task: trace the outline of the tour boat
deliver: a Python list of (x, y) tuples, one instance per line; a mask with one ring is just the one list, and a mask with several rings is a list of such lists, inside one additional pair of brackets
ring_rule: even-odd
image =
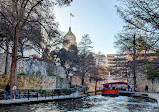
[(102, 96), (109, 96), (114, 97), (119, 96), (119, 92), (116, 88), (115, 90), (115, 87), (109, 88), (109, 85), (120, 84), (128, 84), (125, 82), (114, 82), (110, 83), (107, 83), (103, 84)]

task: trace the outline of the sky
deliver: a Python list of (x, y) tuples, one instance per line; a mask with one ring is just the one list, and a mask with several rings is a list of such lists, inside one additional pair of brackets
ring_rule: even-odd
[(84, 34), (89, 34), (90, 37), (92, 41), (93, 51), (96, 53), (101, 52), (106, 55), (107, 54), (112, 54), (117, 53), (117, 49), (114, 48), (114, 44), (115, 38), (114, 36), (118, 33), (122, 31), (122, 28), (124, 24), (124, 22), (119, 16), (116, 11), (115, 5), (117, 4), (116, 0), (73, 0), (73, 3), (72, 1), (71, 6), (59, 8), (56, 7), (54, 11), (57, 23), (58, 21), (59, 23), (59, 27), (62, 32), (67, 33), (70, 25), (70, 13), (71, 13), (75, 16), (73, 17), (75, 18), (71, 17), (71, 27), (72, 31), (76, 37), (77, 44), (78, 43), (79, 43), (81, 39)]

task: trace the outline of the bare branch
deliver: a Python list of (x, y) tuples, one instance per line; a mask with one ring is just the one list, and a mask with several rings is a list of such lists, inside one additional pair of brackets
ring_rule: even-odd
[(1, 48), (9, 54), (12, 55), (12, 52), (11, 54), (8, 50), (7, 52), (7, 48), (6, 50), (1, 44), (0, 47)]
[(12, 23), (7, 17), (6, 15), (5, 17), (5, 13), (4, 15), (0, 10), (0, 14), (12, 25)]
[[(43, 0), (39, 0), (36, 4), (32, 6), (28, 13), (26, 18), (23, 23), (22, 22), (21, 29), (22, 29), (30, 16), (30, 15), (34, 8), (40, 4)], [(26, 3), (26, 5), (27, 5), (27, 4)]]

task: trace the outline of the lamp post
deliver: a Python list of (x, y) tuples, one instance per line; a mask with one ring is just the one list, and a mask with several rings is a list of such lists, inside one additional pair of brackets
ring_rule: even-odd
[(73, 74), (71, 73), (68, 74), (70, 79), (69, 81), (70, 89), (72, 85), (72, 78)]

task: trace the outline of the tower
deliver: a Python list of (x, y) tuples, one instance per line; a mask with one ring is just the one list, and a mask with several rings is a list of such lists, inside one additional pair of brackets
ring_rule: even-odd
[(64, 49), (68, 50), (73, 46), (77, 46), (76, 38), (74, 34), (72, 33), (71, 28), (72, 27), (69, 27), (69, 31), (67, 33), (64, 37), (63, 48), (66, 48)]

